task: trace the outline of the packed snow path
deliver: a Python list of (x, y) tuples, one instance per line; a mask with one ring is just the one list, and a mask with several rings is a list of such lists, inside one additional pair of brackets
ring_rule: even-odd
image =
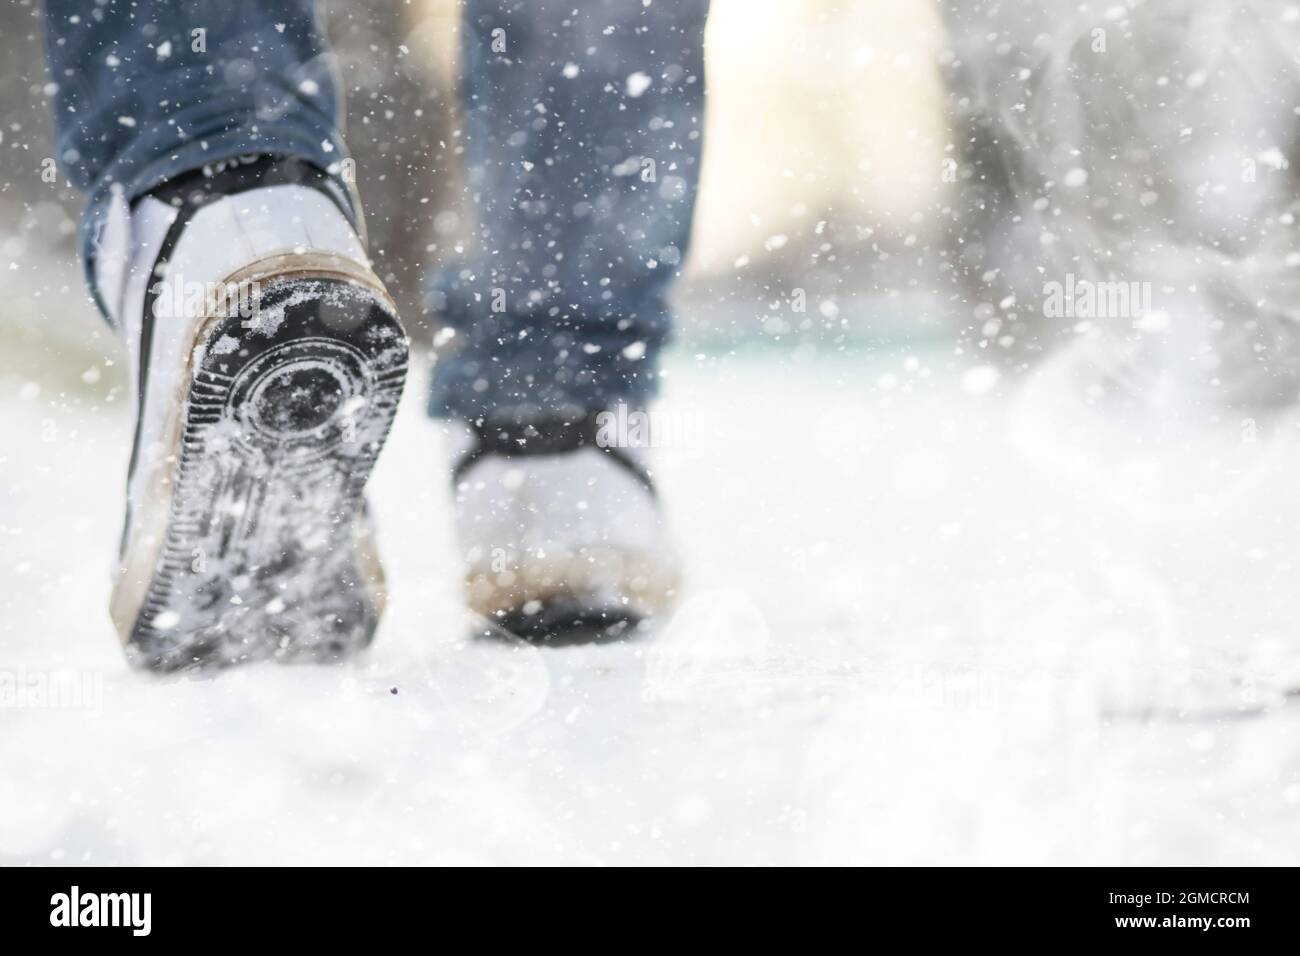
[[(1299, 429), (1291, 420), (1157, 434), (1109, 430), (1101, 440), (1050, 382), (1015, 387), (937, 352), (819, 357), (800, 350), (704, 358), (676, 353), (661, 414), (679, 437), (661, 452), (663, 482), (692, 583), (680, 612), (654, 638), (630, 645), (542, 650), (466, 639), (449, 544), (448, 500), (433, 426), (423, 419), (417, 374), (372, 488), (394, 599), (373, 651), (355, 664), (330, 669), (259, 665), (204, 678), (158, 679), (127, 672), (106, 614), (110, 558), (117, 541), (129, 426), (123, 400), (105, 401), (113, 375), (34, 382), (13, 364), (0, 377), (6, 444), (0, 452), (0, 671), (21, 679), (50, 672), (85, 676), (96, 690), (91, 708), (0, 708), (0, 863), (1012, 863), (1293, 864), (1300, 860), (1300, 706), (1290, 702), (1300, 655)], [(1107, 459), (1076, 451), (1109, 442)]]

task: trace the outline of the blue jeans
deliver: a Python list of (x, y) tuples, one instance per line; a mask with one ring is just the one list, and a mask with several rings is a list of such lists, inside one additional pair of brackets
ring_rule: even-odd
[[(435, 368), (430, 409), (437, 416), (498, 419), (593, 411), (616, 403), (643, 404), (655, 393), (659, 351), (672, 327), (665, 296), (687, 253), (702, 144), (703, 36), (708, 0), (493, 0), (465, 0), (462, 43), (468, 180), (478, 220), (471, 253), (430, 281), (430, 300), (456, 334)], [(340, 100), (330, 52), (309, 0), (46, 0), (45, 26), (60, 162), (70, 180), (90, 195), (82, 226), (82, 248), (88, 276), (107, 205), (115, 191), (134, 201), (163, 182), (221, 159), (253, 153), (293, 155), (336, 174), (347, 153), (338, 128)]]

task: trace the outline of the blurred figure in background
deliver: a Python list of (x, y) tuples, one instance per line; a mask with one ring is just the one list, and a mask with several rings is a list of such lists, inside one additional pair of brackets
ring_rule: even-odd
[(958, 272), (983, 312), (982, 336), (1023, 359), (1071, 341), (1065, 360), (1092, 399), (1155, 415), (1186, 407), (1248, 409), (1288, 403), (1297, 396), (1299, 291), (1296, 284), (1295, 175), (1289, 164), (1300, 128), (1293, 50), (1300, 39), (1300, 14), (1293, 5), (1260, 0), (1244, 3), (1150, 0), (1119, 5), (1058, 3), (1016, 5), (970, 0), (941, 0), (951, 48), (945, 59), (959, 170), (952, 222)]
[[(392, 300), (369, 266), (353, 165), (337, 123), (341, 95), (310, 0), (208, 0), (198, 3), (49, 0), (45, 25), (61, 166), (89, 198), (82, 231), (83, 256), (95, 299), (128, 346), (137, 424), (113, 617), (134, 662), (163, 669), (259, 657), (334, 659), (370, 642), (386, 597), (362, 491), (388, 430), (405, 375), (407, 346)], [(675, 590), (677, 573), (643, 446), (598, 435), (602, 411), (644, 408), (656, 389), (658, 354), (671, 325), (663, 297), (687, 252), (702, 136), (704, 0), (667, 4), (610, 0), (580, 5), (468, 0), (463, 33), (469, 177), (479, 224), (473, 256), (434, 281), (432, 295), (455, 332), (452, 354), (437, 366), (431, 409), (450, 421), (457, 522), (471, 606), (511, 632), (543, 637), (620, 633), (663, 608)]]

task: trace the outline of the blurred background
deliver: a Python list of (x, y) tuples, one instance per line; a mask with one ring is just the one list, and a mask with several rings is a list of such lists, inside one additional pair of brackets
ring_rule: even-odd
[[(1281, 0), (1042, 0), (715, 0), (707, 37), (709, 84), (705, 158), (693, 247), (677, 296), (680, 336), (668, 359), (664, 409), (701, 426), (656, 454), (690, 580), (681, 608), (648, 645), (551, 651), (465, 644), (440, 459), (420, 402), (438, 319), (423, 309), (420, 278), (470, 234), (455, 146), (457, 5), (451, 0), (382, 5), (323, 3), (347, 91), (347, 129), (379, 271), (397, 297), (423, 358), (372, 486), (394, 599), (373, 653), (356, 667), (308, 671), (258, 667), (213, 681), (151, 682), (125, 671), (104, 610), (129, 437), (122, 352), (85, 297), (73, 243), (79, 197), (38, 175), (51, 147), (35, 0), (0, 5), (0, 373), (0, 676), (26, 666), (99, 678), (95, 707), (0, 713), (0, 862), (757, 862), (1294, 864), (1300, 856), (1300, 638), (1297, 634), (1300, 301), (1295, 148), (1300, 125), (1300, 6)], [(1052, 307), (1053, 288), (1138, 289), (1123, 309)]]
[[(715, 347), (763, 342), (832, 350), (943, 339), (1013, 371), (1082, 335), (1108, 337), (1111, 360), (1139, 367), (1146, 392), (1157, 392), (1149, 379), (1173, 373), (1177, 389), (1250, 409), (1292, 401), (1299, 353), (1293, 240), (1297, 79), (1293, 51), (1300, 41), (1298, 8), (1271, 0), (1244, 3), (1138, 0), (1113, 5), (1045, 3), (1026, 9), (984, 0), (716, 0), (708, 29), (709, 104), (705, 160), (692, 254), (677, 294), (683, 343)], [(321, 3), (347, 88), (347, 124), (377, 261), (417, 334), (427, 338), (438, 317), (425, 313), (419, 278), (467, 237), (469, 220), (455, 148), (458, 10), (454, 0), (421, 0), (359, 14), (346, 3)], [(0, 48), (7, 66), (0, 80), (0, 251), (8, 266), (0, 275), (8, 315), (0, 330), (8, 357), (37, 353), (49, 367), (112, 350), (79, 290), (72, 238), (80, 200), (65, 184), (40, 180), (41, 160), (52, 155), (37, 0), (17, 0), (0, 12)], [(1151, 318), (1136, 336), (1132, 315), (1081, 324), (1044, 316), (1044, 285), (1075, 279), (1151, 284)]]
[[(953, 323), (943, 320), (943, 254), (935, 246), (952, 186), (941, 169), (949, 139), (939, 55), (945, 41), (939, 10), (932, 5), (898, 0), (871, 3), (831, 0), (794, 4), (777, 0), (721, 0), (714, 5), (708, 36), (710, 82), (706, 161), (688, 280), (678, 292), (685, 341), (814, 340), (832, 344), (950, 333)], [(425, 0), (359, 13), (350, 4), (322, 3), (347, 90), (347, 125), (375, 254), (407, 317), (421, 316), (420, 275), (466, 237), (469, 223), (455, 150), (458, 11), (455, 0)], [(81, 202), (72, 190), (39, 180), (40, 159), (53, 154), (40, 43), (39, 3), (17, 1), (0, 12), (0, 49), (7, 65), (0, 88), (4, 182), (0, 187), (0, 242), (6, 259), (20, 264), (0, 277), (10, 317), (0, 334), (39, 349), (95, 340), (94, 316), (78, 294), (73, 231)], [(790, 311), (796, 288), (807, 298), (806, 314)], [(426, 334), (436, 316), (413, 323)], [(410, 197), (420, 196), (419, 215), (411, 215)]]

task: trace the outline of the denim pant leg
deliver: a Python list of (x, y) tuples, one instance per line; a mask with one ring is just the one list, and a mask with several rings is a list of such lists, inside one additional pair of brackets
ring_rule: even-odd
[(56, 89), (53, 99), (57, 139), (57, 158), (69, 179), (91, 197), (81, 223), (82, 252), (89, 281), (93, 276), (93, 255), (111, 198), (119, 192), (128, 203), (175, 176), (223, 159), (254, 153), (292, 155), (337, 172), (346, 154), (338, 128), (339, 97), (331, 56), (315, 16), (312, 0), (45, 0), (45, 33), (49, 75)]
[(659, 353), (672, 325), (665, 298), (686, 257), (701, 156), (704, 94), (703, 36), (708, 0), (585, 0), (466, 0), (462, 41), (468, 180), (477, 217), (474, 252), (433, 278), (431, 304), (457, 333), (435, 368), (430, 410), (435, 416), (502, 419), (589, 412), (615, 403), (644, 404), (656, 391)]

